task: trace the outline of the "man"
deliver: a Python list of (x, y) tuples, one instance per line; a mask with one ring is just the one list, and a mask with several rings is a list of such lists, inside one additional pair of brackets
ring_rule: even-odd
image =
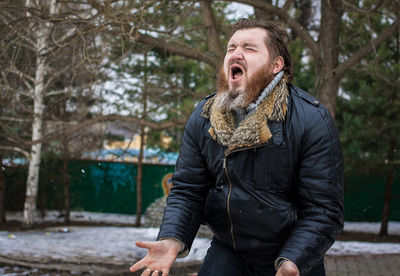
[(183, 256), (188, 253), (200, 224), (205, 222), (213, 232), (214, 237), (199, 273), (200, 276), (283, 275), (325, 276), (323, 260), (325, 254), (343, 227), (343, 165), (338, 134), (328, 110), (315, 98), (288, 82), (292, 79), (291, 59), (287, 47), (288, 35), (284, 29), (271, 22), (260, 22), (242, 19), (236, 25), (228, 44), (223, 66), (219, 76), (217, 93), (209, 96), (198, 105), (187, 122), (171, 190), (157, 242), (136, 242), (137, 246), (149, 249), (147, 256), (132, 266), (131, 272), (144, 268), (142, 276), (168, 275), (171, 266), (178, 255)]

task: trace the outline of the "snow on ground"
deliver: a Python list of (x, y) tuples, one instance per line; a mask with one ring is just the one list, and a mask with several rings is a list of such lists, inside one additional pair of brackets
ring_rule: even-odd
[[(124, 225), (133, 225), (136, 221), (136, 215), (119, 214), (99, 213), (95, 212), (77, 211), (71, 211), (70, 218), (72, 221), (85, 222), (106, 223)], [(40, 213), (38, 212), (35, 213), (35, 222), (39, 223), (46, 222), (58, 222), (62, 223), (64, 221), (64, 217), (59, 215), (59, 211), (46, 211), (45, 217), (41, 217)], [(10, 220), (22, 221), (22, 212), (7, 212), (6, 215), (7, 220), (12, 221)]]
[[(72, 211), (70, 216), (72, 221), (90, 222), (99, 223), (106, 223), (122, 225), (133, 225), (136, 221), (136, 215), (102, 213), (82, 211)], [(356, 232), (371, 233), (378, 234), (380, 227), (380, 222), (345, 222), (344, 227), (344, 231), (351, 232)], [(37, 211), (35, 218), (35, 222), (58, 222), (62, 223), (65, 217), (59, 216), (59, 211), (47, 211), (45, 216), (43, 219)], [(388, 233), (392, 235), (400, 235), (400, 222), (390, 221), (388, 227)], [(13, 220), (22, 221), (22, 212), (7, 212), (7, 220)], [(145, 217), (142, 217), (143, 221), (145, 221)]]
[[(67, 228), (56, 227), (11, 233), (6, 231), (0, 231), (0, 256), (29, 256), (33, 258), (46, 259), (57, 261), (65, 260), (83, 262), (107, 262), (126, 263), (142, 257), (146, 254), (146, 250), (138, 248), (133, 243), (138, 240), (151, 241), (156, 239), (158, 229), (154, 228), (119, 227), (114, 226), (100, 227), (82, 227), (72, 226)], [(400, 243), (378, 243), (343, 241), (336, 241), (326, 254), (331, 255), (387, 254), (400, 254)], [(75, 220), (99, 222), (109, 222), (119, 224), (131, 224), (135, 221), (134, 216), (93, 213), (89, 212), (71, 212), (71, 219)], [(201, 261), (205, 255), (210, 243), (209, 239), (196, 238), (194, 242), (189, 256), (178, 260), (183, 262), (192, 261)], [(363, 223), (345, 222), (345, 231), (379, 233), (379, 223)], [(392, 234), (400, 234), (400, 222), (390, 222), (388, 231)], [(47, 217), (41, 220), (46, 221), (63, 220), (57, 217), (57, 212), (49, 212)], [(7, 213), (8, 220), (16, 219), (21, 220), (23, 216), (19, 213)], [(39, 217), (36, 221), (40, 221)]]
[[(344, 231), (350, 232), (354, 232), (371, 233), (378, 234), (380, 229), (380, 223), (376, 222), (345, 222), (344, 227)], [(388, 234), (393, 235), (400, 235), (400, 222), (398, 222), (390, 221), (388, 227)]]
[[(29, 257), (29, 259), (55, 262), (68, 260), (69, 262), (92, 263), (126, 263), (144, 257), (146, 250), (139, 248), (134, 245), (134, 241), (155, 241), (158, 232), (158, 228), (142, 228), (109, 226), (105, 227), (90, 227), (72, 226), (67, 228), (59, 227), (55, 227), (18, 232), (0, 231), (0, 256), (6, 256), (10, 258), (17, 257)], [(202, 260), (210, 243), (210, 239), (195, 239), (189, 256), (177, 261), (191, 261)]]
[(364, 242), (342, 241), (336, 241), (330, 249), (328, 250), (327, 255), (351, 255), (384, 254), (400, 254), (400, 243), (380, 243)]

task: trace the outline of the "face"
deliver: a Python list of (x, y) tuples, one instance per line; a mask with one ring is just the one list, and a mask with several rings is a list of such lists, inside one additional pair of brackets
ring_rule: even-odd
[(253, 28), (249, 29), (245, 29), (236, 31), (229, 41), (223, 65), (225, 77), (228, 83), (228, 87), (230, 91), (235, 91), (235, 94), (245, 93), (249, 85), (249, 82), (257, 73), (259, 71), (267, 66), (269, 75), (275, 74), (279, 72), (274, 64), (269, 51), (265, 43), (267, 31), (261, 28)]

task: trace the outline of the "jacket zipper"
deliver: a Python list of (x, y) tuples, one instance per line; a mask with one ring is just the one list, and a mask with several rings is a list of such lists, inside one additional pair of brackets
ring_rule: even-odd
[(226, 163), (226, 160), (229, 154), (236, 152), (254, 148), (255, 149), (258, 147), (263, 146), (264, 144), (262, 145), (258, 145), (256, 146), (243, 148), (232, 151), (228, 154), (224, 156), (223, 163), (223, 167), (225, 171), (229, 184), (229, 189), (226, 206), (229, 220), (230, 222), (230, 231), (232, 240), (233, 248), (236, 249), (236, 244), (234, 236), (233, 228), (233, 224), (231, 216), (230, 207), (230, 201), (232, 190), (232, 183), (229, 176)]
[(233, 231), (233, 225), (230, 210), (230, 199), (232, 191), (232, 184), (227, 170), (226, 161), (226, 157), (228, 156), (225, 156), (223, 160), (223, 166), (229, 182), (229, 189), (226, 206), (230, 223), (230, 231), (232, 240), (233, 248), (236, 249), (236, 244)]

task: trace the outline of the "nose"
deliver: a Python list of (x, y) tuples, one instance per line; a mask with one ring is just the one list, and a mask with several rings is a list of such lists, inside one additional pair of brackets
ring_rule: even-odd
[(243, 52), (241, 48), (242, 47), (237, 47), (232, 54), (231, 59), (235, 59), (239, 60), (243, 59)]

